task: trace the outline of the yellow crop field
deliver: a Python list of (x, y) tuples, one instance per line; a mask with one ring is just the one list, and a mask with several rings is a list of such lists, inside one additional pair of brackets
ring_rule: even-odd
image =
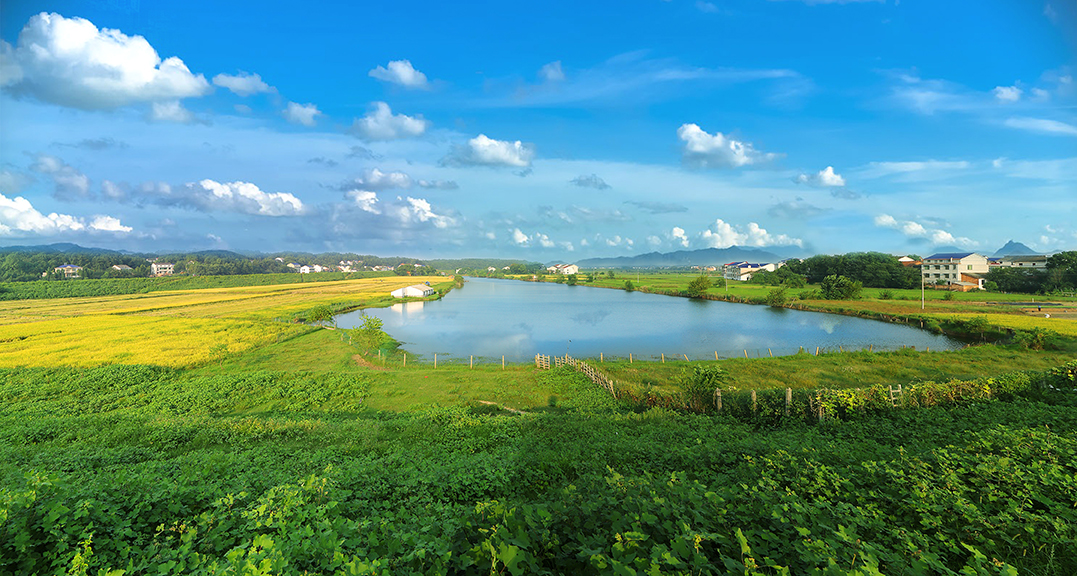
[(333, 282), (181, 291), (131, 295), (68, 299), (10, 301), (0, 303), (0, 367), (63, 366), (93, 366), (112, 363), (160, 365), (174, 367), (195, 366), (309, 331), (310, 326), (274, 321), (317, 306), (340, 304), (357, 305), (387, 297), (393, 289), (425, 281), (445, 281), (436, 277), (387, 277)]
[(940, 319), (957, 318), (963, 320), (968, 320), (979, 317), (984, 317), (991, 325), (1020, 330), (1028, 330), (1032, 328), (1041, 328), (1051, 330), (1060, 334), (1077, 337), (1077, 320), (1053, 317), (1016, 315), (1012, 314), (977, 314), (960, 313), (956, 314), (931, 314)]

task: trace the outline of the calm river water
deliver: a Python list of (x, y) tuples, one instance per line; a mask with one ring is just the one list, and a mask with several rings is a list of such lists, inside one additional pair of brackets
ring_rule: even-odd
[(555, 355), (569, 353), (576, 357), (628, 357), (630, 353), (642, 359), (666, 357), (698, 359), (743, 356), (745, 349), (751, 357), (792, 354), (802, 347), (814, 353), (816, 349), (859, 349), (873, 346), (877, 350), (910, 346), (942, 350), (963, 347), (961, 342), (903, 325), (830, 314), (567, 285), (490, 279), (470, 278), (463, 288), (454, 289), (440, 301), (398, 304), (388, 308), (352, 312), (335, 317), (340, 328), (359, 327), (363, 313), (383, 319), (385, 331), (403, 344), (403, 350), (431, 359), (465, 361), (471, 356), (520, 362), (532, 359), (536, 353)]

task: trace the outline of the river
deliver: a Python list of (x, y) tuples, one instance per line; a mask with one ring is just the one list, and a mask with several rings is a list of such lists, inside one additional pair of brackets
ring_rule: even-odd
[(435, 353), (439, 360), (467, 361), (471, 357), (519, 362), (532, 359), (536, 353), (555, 355), (569, 354), (579, 358), (618, 357), (648, 359), (670, 358), (713, 359), (716, 351), (720, 357), (783, 355), (796, 353), (802, 346), (806, 351), (869, 348), (889, 350), (907, 346), (944, 350), (964, 347), (961, 342), (905, 325), (832, 314), (578, 286), (493, 279), (469, 278), (464, 287), (453, 290), (439, 301), (401, 303), (388, 308), (366, 309), (336, 316), (337, 326), (347, 329), (361, 325), (363, 313), (381, 318), (385, 331), (403, 344), (403, 350), (431, 361)]

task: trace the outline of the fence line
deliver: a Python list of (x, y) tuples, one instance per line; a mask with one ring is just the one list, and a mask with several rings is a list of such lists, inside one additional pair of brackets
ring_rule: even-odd
[[(808, 413), (812, 415), (822, 423), (828, 416), (837, 417), (838, 407), (829, 405), (832, 394), (844, 395), (872, 390), (872, 388), (851, 388), (838, 391), (826, 389), (806, 390), (802, 391), (808, 402)], [(616, 399), (618, 387), (629, 391), (628, 387), (610, 378), (587, 363), (566, 354), (565, 356), (553, 356), (554, 367), (569, 366), (580, 372), (607, 391)], [(902, 408), (905, 404), (904, 391), (901, 384), (894, 386), (888, 384), (885, 393), (889, 399), (884, 405), (893, 409)], [(759, 389), (737, 391), (738, 395), (749, 394), (752, 416), (759, 415)], [(784, 391), (784, 408), (782, 412), (784, 417), (791, 417), (793, 406), (793, 389), (786, 387)], [(717, 412), (722, 412), (724, 408), (721, 387), (714, 389), (712, 400), (712, 405)], [(537, 369), (550, 369), (551, 356), (536, 353), (535, 362)], [(679, 399), (683, 404), (682, 408), (689, 408), (690, 401), (682, 395)]]

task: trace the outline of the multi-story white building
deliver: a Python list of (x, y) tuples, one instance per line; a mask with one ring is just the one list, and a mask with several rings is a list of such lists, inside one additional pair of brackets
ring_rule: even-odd
[(781, 262), (777, 263), (751, 263), (744, 261), (739, 261), (726, 264), (722, 266), (723, 277), (728, 280), (741, 281), (746, 281), (750, 280), (753, 274), (762, 271), (774, 272), (785, 264)]
[(989, 270), (988, 258), (975, 253), (937, 253), (923, 259), (921, 271), (924, 283), (930, 285), (946, 285), (962, 291), (973, 289), (983, 289), (983, 277)]
[(156, 276), (166, 276), (173, 275), (174, 271), (174, 265), (171, 263), (158, 263), (154, 262), (156, 263), (151, 263), (151, 273)]
[(578, 266), (573, 264), (556, 264), (558, 265), (551, 266), (547, 268), (547, 272), (554, 274), (561, 274), (565, 275), (578, 274), (579, 270)]

